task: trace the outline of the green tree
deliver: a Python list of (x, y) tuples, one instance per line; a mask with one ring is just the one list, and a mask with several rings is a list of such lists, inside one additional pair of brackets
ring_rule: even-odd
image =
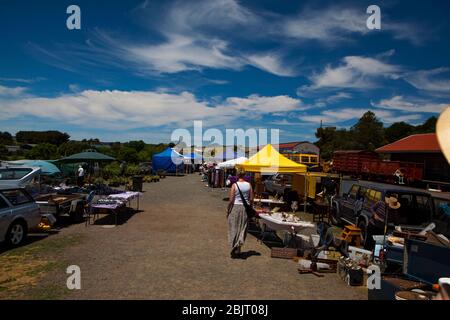
[(390, 126), (385, 129), (385, 137), (388, 143), (391, 143), (405, 137), (410, 135), (414, 132), (415, 128), (414, 126), (402, 121), (403, 122), (396, 122), (394, 123)]
[(64, 143), (69, 141), (70, 136), (66, 133), (62, 133), (58, 131), (19, 131), (16, 135), (16, 140), (21, 143), (37, 144), (41, 144), (46, 143), (53, 144), (58, 146)]
[(144, 149), (146, 145), (143, 140), (138, 140), (140, 141), (131, 141), (127, 143), (125, 143), (125, 146), (133, 149), (137, 151), (135, 152), (139, 152), (138, 153)]
[(65, 157), (74, 154), (82, 152), (90, 148), (90, 146), (88, 143), (84, 142), (73, 141), (69, 141), (60, 145), (58, 148), (58, 152), (61, 156)]
[(421, 125), (416, 126), (414, 130), (414, 133), (432, 133), (436, 132), (436, 126), (437, 118), (434, 116), (429, 118)]
[(350, 130), (352, 133), (353, 139), (355, 139), (358, 149), (369, 150), (373, 150), (385, 144), (386, 141), (384, 135), (384, 131), (383, 124), (376, 116), (373, 112), (367, 111)]
[(9, 145), (9, 144), (13, 144), (14, 141), (12, 135), (8, 132), (0, 132), (0, 144)]
[(4, 145), (0, 144), (0, 160), (3, 160), (1, 159), (5, 160), (7, 155), (8, 155), (8, 151), (6, 147)]
[(117, 155), (118, 160), (123, 161), (125, 161), (131, 163), (137, 163), (139, 160), (138, 154), (135, 149), (134, 149), (127, 147), (122, 147), (118, 153), (118, 157)]
[(355, 141), (352, 137), (352, 132), (345, 129), (337, 129), (334, 127), (326, 127), (324, 128), (318, 128), (316, 132), (316, 136), (319, 140), (315, 143), (320, 149), (322, 159), (326, 160), (330, 160), (332, 158), (334, 151), (339, 150), (348, 150), (356, 148)]
[(30, 151), (26, 152), (26, 157), (30, 159), (49, 160), (55, 159), (59, 158), (59, 155), (57, 151), (57, 147), (54, 145), (47, 143), (42, 143), (44, 144), (39, 144), (32, 148)]

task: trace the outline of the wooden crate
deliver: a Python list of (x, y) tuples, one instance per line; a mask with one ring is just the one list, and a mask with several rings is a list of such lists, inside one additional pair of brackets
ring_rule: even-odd
[(298, 250), (294, 248), (272, 248), (271, 251), (271, 257), (274, 258), (288, 259), (292, 259), (297, 256), (297, 254)]

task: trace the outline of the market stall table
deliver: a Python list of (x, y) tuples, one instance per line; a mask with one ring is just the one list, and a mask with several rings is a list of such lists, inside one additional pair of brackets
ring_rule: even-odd
[[(109, 195), (109, 196), (103, 199), (100, 199), (97, 203), (93, 203), (91, 206), (92, 209), (103, 209), (111, 211), (115, 216), (115, 225), (119, 224), (118, 223), (118, 210), (123, 207), (127, 206), (127, 202), (131, 207), (131, 200), (137, 199), (137, 210), (139, 210), (139, 204), (140, 192), (132, 192), (128, 191), (123, 193)], [(91, 212), (90, 210), (89, 214), (90, 216)]]
[[(291, 239), (295, 239), (297, 233), (306, 228), (315, 228), (315, 224), (310, 222), (302, 221), (298, 219), (293, 218), (293, 215), (285, 213), (285, 214), (276, 212), (278, 213), (270, 214), (263, 213), (259, 215), (260, 220), (263, 225), (274, 231), (288, 231), (291, 235)], [(262, 228), (261, 235), (261, 241), (264, 241), (266, 231), (265, 228)], [(283, 215), (287, 217), (288, 218), (283, 218)], [(291, 221), (287, 220), (294, 219)]]
[(274, 204), (275, 205), (277, 204), (282, 205), (286, 203), (285, 201), (276, 199), (265, 199), (255, 198), (254, 201), (254, 203)]

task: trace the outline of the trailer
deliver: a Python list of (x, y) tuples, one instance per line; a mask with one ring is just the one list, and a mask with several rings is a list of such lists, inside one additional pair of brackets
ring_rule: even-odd
[(73, 220), (77, 221), (81, 219), (83, 215), (84, 206), (86, 197), (86, 195), (82, 194), (72, 194), (68, 195), (52, 194), (43, 194), (35, 197), (35, 202), (39, 205), (40, 209), (43, 214), (52, 214), (58, 221), (62, 215), (69, 215)]

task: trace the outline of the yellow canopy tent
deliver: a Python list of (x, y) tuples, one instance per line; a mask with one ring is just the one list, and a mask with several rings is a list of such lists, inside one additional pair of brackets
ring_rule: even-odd
[(246, 161), (240, 164), (236, 165), (237, 168), (247, 172), (274, 173), (305, 173), (307, 170), (307, 166), (302, 164), (297, 163), (287, 158), (279, 153), (272, 145), (268, 144), (262, 149), (257, 153), (251, 157)]

